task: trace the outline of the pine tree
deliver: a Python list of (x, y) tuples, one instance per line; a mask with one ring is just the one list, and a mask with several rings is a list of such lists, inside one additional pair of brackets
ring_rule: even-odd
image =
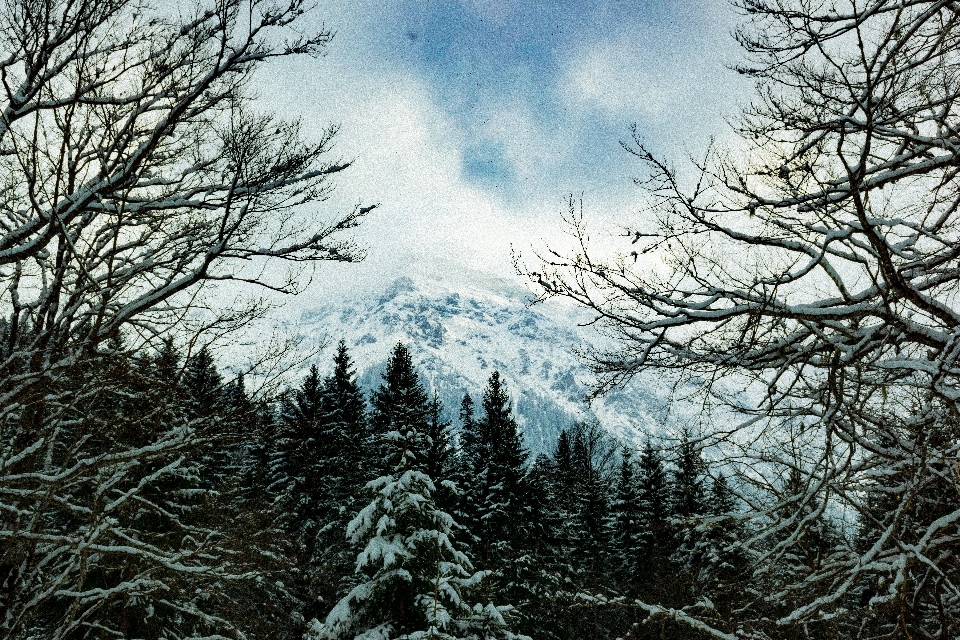
[(302, 523), (318, 519), (317, 506), (312, 499), (312, 488), (316, 479), (324, 477), (326, 470), (322, 466), (328, 456), (330, 448), (325, 438), (320, 420), (322, 413), (322, 383), (317, 366), (312, 365), (308, 374), (298, 388), (288, 391), (280, 401), (279, 419), (281, 426), (280, 445), (283, 451), (283, 468), (288, 479), (290, 495), (294, 497), (296, 520)]
[(707, 511), (706, 473), (707, 467), (701, 451), (685, 430), (681, 435), (675, 460), (675, 468), (672, 473), (671, 494), (672, 514), (674, 521), (675, 551), (672, 559), (679, 579), (678, 604), (688, 604), (702, 600), (702, 591), (706, 585), (705, 566), (705, 550), (698, 526), (701, 518)]
[(479, 441), (479, 435), (476, 430), (476, 424), (474, 416), (474, 401), (468, 393), (463, 396), (460, 408), (459, 415), (461, 426), (461, 448), (465, 450), (470, 450), (476, 447), (475, 443)]
[[(324, 489), (322, 500), (322, 509), (325, 515), (325, 528), (337, 542), (341, 541), (346, 523), (357, 510), (356, 500), (372, 473), (373, 460), (366, 446), (369, 433), (366, 418), (366, 402), (345, 343), (342, 339), (333, 360), (334, 368), (331, 374), (323, 380), (320, 390), (319, 411), (319, 430), (325, 442), (330, 443), (326, 449)], [(334, 544), (333, 540), (328, 540), (322, 545)]]
[(323, 382), (316, 365), (312, 365), (299, 387), (287, 391), (280, 400), (278, 416), (279, 428), (278, 459), (273, 467), (275, 488), (285, 514), (285, 523), (292, 546), (294, 566), (298, 569), (291, 577), (292, 592), (301, 603), (300, 616), (316, 615), (319, 578), (319, 554), (324, 548), (318, 537), (329, 516), (326, 503), (332, 446), (322, 424)]
[(598, 454), (603, 455), (598, 450), (603, 434), (598, 424), (577, 424), (574, 429), (575, 433), (572, 450), (572, 460), (575, 479), (574, 495), (575, 499), (574, 525), (576, 538), (574, 556), (578, 561), (577, 572), (580, 586), (593, 593), (600, 593), (606, 589), (608, 574), (608, 554), (612, 542), (608, 535), (609, 501), (608, 488), (610, 479), (599, 465)]
[(573, 486), (573, 458), (568, 431), (563, 429), (559, 435), (556, 451), (554, 455), (554, 459), (557, 476), (563, 479), (564, 484)]
[[(358, 584), (333, 609), (322, 624), (314, 620), (307, 637), (320, 639), (375, 638), (382, 640), (403, 639), (407, 640), (504, 639), (518, 638), (507, 629), (503, 615), (511, 608), (467, 604), (468, 593), (479, 586), (486, 572), (473, 573), (471, 561), (454, 543), (454, 523), (451, 516), (437, 508), (433, 496), (437, 488), (430, 476), (423, 472), (424, 460), (414, 453), (430, 449), (429, 437), (419, 429), (417, 421), (396, 418), (408, 414), (397, 411), (389, 424), (393, 429), (383, 431), (380, 437), (385, 457), (396, 461), (392, 472), (370, 482), (367, 486), (375, 498), (348, 525), (347, 534), (352, 543), (363, 547), (356, 564)], [(406, 403), (411, 395), (388, 387), (379, 393), (375, 410), (387, 414), (389, 409), (385, 402), (389, 396)], [(398, 348), (389, 372), (397, 373), (407, 352)], [(403, 380), (398, 376), (387, 380)]]
[[(381, 473), (395, 468), (399, 451), (389, 443), (407, 431), (425, 434), (428, 430), (430, 410), (429, 400), (413, 364), (412, 358), (405, 344), (398, 343), (392, 353), (383, 376), (383, 384), (373, 393), (371, 420), (373, 444), (377, 451), (376, 469)], [(409, 452), (408, 464), (422, 471), (428, 445), (426, 438), (422, 438), (408, 444), (415, 448)]]
[(645, 599), (661, 602), (674, 602), (677, 586), (675, 576), (670, 561), (675, 545), (669, 521), (670, 513), (670, 486), (662, 455), (648, 439), (641, 454), (638, 473), (639, 527), (637, 558), (637, 569), (631, 589)]
[(530, 506), (527, 502), (526, 469), (527, 453), (522, 444), (522, 437), (512, 411), (509, 397), (498, 372), (493, 372), (481, 400), (483, 412), (477, 421), (469, 420), (471, 403), (465, 400), (468, 429), (463, 438), (463, 456), (468, 473), (467, 494), (463, 510), (466, 528), (473, 534), (472, 553), (482, 568), (492, 572), (487, 584), (488, 593), (513, 602), (522, 612), (533, 596), (527, 583), (532, 572), (532, 558), (526, 551), (527, 532), (530, 516)]
[(563, 570), (564, 565), (569, 562), (569, 556), (558, 552), (557, 537), (565, 521), (556, 508), (552, 489), (554, 466), (553, 459), (541, 453), (532, 465), (526, 480), (526, 503), (529, 510), (524, 548), (526, 560), (517, 572), (517, 579), (522, 581), (525, 601), (518, 611), (517, 629), (537, 638), (554, 638), (561, 630), (561, 623), (558, 619), (567, 603), (558, 597), (565, 587), (564, 579), (567, 575)]
[(703, 559), (704, 569), (700, 577), (701, 589), (713, 604), (719, 619), (717, 624), (731, 628), (735, 626), (735, 611), (738, 605), (745, 602), (748, 573), (747, 557), (738, 545), (744, 533), (743, 527), (736, 515), (737, 505), (735, 497), (722, 473), (717, 473), (713, 479), (707, 501), (707, 511), (709, 516), (702, 525)]
[(184, 370), (183, 383), (189, 395), (189, 408), (191, 416), (207, 416), (215, 413), (221, 408), (224, 397), (223, 378), (218, 372), (212, 356), (208, 348), (204, 345), (199, 351), (187, 358)]
[(425, 458), (425, 471), (434, 481), (437, 486), (436, 500), (439, 508), (448, 513), (454, 513), (457, 506), (458, 491), (449, 486), (455, 479), (457, 462), (454, 455), (454, 450), (452, 442), (451, 423), (443, 417), (444, 406), (438, 395), (435, 391), (429, 406), (429, 420), (427, 434), (429, 441)]
[(483, 415), (476, 425), (486, 459), (482, 459), (477, 479), (484, 489), (477, 526), (481, 547), (481, 554), (485, 568), (500, 568), (509, 557), (520, 549), (523, 536), (523, 524), (525, 520), (524, 489), (525, 465), (528, 454), (522, 443), (522, 437), (513, 415), (508, 394), (499, 374), (496, 370), (490, 377), (482, 399)]
[(638, 576), (638, 556), (641, 520), (641, 509), (637, 483), (637, 469), (630, 450), (625, 446), (622, 451), (620, 466), (616, 482), (614, 498), (611, 504), (611, 520), (610, 525), (613, 543), (612, 556), (615, 571), (619, 578), (620, 585), (626, 587)]
[(320, 407), (322, 430), (331, 443), (336, 463), (335, 476), (342, 478), (344, 493), (351, 494), (366, 482), (370, 464), (369, 455), (364, 446), (368, 434), (366, 414), (366, 403), (363, 392), (356, 378), (356, 372), (345, 343), (342, 339), (338, 345), (334, 360), (334, 370), (324, 381), (321, 388)]
[(573, 454), (568, 430), (562, 430), (559, 436), (556, 450), (553, 457), (553, 466), (551, 483), (553, 503), (562, 527), (558, 532), (558, 543), (564, 551), (563, 555), (570, 557), (573, 553), (575, 534), (571, 528), (578, 507), (576, 497), (577, 476), (573, 461)]
[(705, 477), (706, 465), (701, 452), (694, 441), (690, 439), (689, 433), (685, 431), (681, 436), (676, 461), (676, 468), (673, 473), (672, 486), (672, 501), (674, 514), (682, 518), (687, 518), (702, 514), (706, 511)]
[[(65, 484), (59, 499), (85, 505), (94, 536), (87, 539), (101, 549), (86, 556), (82, 574), (64, 594), (54, 594), (43, 604), (45, 621), (33, 620), (30, 637), (60, 638), (99, 637), (174, 638), (207, 636), (224, 631), (252, 638), (282, 637), (274, 582), (261, 579), (280, 570), (283, 555), (270, 530), (268, 504), (243, 491), (245, 441), (234, 436), (254, 422), (246, 410), (253, 407), (239, 379), (224, 385), (212, 357), (194, 358), (184, 363), (172, 341), (165, 341), (157, 354), (135, 353), (118, 334), (98, 350), (96, 366), (85, 366), (70, 383), (69, 394), (83, 395), (85, 384), (96, 390), (69, 426), (80, 425), (90, 434), (73, 454), (91, 461), (109, 461), (118, 447), (139, 452), (136, 458), (118, 456), (120, 464), (105, 468), (92, 484)], [(64, 616), (64, 603), (76, 598), (99, 598), (77, 627)], [(250, 602), (258, 602), (258, 617), (248, 616)], [(188, 374), (196, 385), (192, 390), (181, 382)], [(212, 396), (217, 399), (203, 406), (197, 399)]]
[(458, 460), (459, 475), (466, 480), (463, 484), (457, 509), (458, 522), (464, 527), (465, 541), (474, 550), (479, 549), (481, 514), (481, 509), (486, 493), (486, 465), (489, 458), (488, 445), (481, 436), (475, 416), (475, 404), (468, 392), (462, 399), (459, 413), (460, 423), (460, 442)]
[(299, 520), (309, 520), (316, 517), (316, 505), (311, 501), (310, 490), (315, 478), (323, 477), (325, 471), (322, 467), (328, 448), (320, 423), (322, 395), (322, 383), (316, 365), (312, 365), (308, 374), (303, 380), (300, 387), (287, 392), (280, 403), (280, 421), (282, 426), (281, 445), (284, 451), (284, 463), (297, 499), (297, 514)]

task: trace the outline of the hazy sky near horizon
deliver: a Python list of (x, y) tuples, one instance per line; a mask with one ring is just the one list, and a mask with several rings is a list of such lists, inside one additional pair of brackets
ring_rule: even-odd
[(338, 4), (322, 2), (308, 19), (314, 27), (321, 23), (337, 32), (326, 56), (269, 66), (255, 86), (265, 107), (303, 120), (306, 135), (315, 136), (332, 122), (341, 126), (336, 152), (355, 164), (339, 178), (333, 206), (378, 202), (380, 206), (355, 235), (368, 252), (361, 265), (320, 265), (308, 294), (297, 301), (300, 308), (316, 306), (334, 290), (377, 284), (400, 275), (429, 273), (450, 280), (478, 273), (504, 277), (512, 274), (511, 247), (530, 258), (536, 248), (559, 242), (563, 206), (570, 194), (583, 199), (586, 216), (597, 233), (637, 216), (641, 195), (631, 179), (640, 173), (639, 163), (621, 148), (633, 124), (652, 149), (679, 164), (690, 154), (700, 155), (711, 138), (731, 135), (726, 121), (749, 96), (749, 84), (727, 67), (741, 58), (731, 33), (740, 18), (726, 1), (658, 0), (531, 0), (354, 0)]

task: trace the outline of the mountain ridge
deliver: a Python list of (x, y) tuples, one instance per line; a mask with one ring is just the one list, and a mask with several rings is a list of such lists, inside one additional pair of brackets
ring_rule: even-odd
[(574, 353), (575, 348), (587, 348), (596, 337), (577, 324), (575, 314), (558, 306), (532, 305), (533, 295), (511, 282), (495, 283), (496, 289), (474, 285), (452, 287), (438, 280), (422, 277), (400, 276), (377, 292), (357, 296), (301, 314), (299, 330), (305, 334), (325, 334), (334, 339), (344, 339), (355, 361), (361, 384), (368, 392), (377, 387), (390, 350), (399, 342), (405, 342), (425, 383), (444, 403), (446, 416), (456, 425), (460, 402), (466, 392), (478, 403), (489, 375), (497, 369), (508, 386), (517, 419), (532, 454), (551, 452), (560, 431), (578, 420), (597, 420), (622, 440), (635, 441), (658, 427), (661, 399), (643, 390), (619, 393), (588, 406), (585, 401), (590, 373)]

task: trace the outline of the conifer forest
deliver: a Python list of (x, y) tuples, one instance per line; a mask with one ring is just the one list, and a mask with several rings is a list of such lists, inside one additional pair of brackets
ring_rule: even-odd
[[(548, 391), (483, 361), (484, 382), (444, 395), (417, 355), (445, 331), (428, 306), (411, 307), (419, 338), (391, 342), (386, 362), (360, 362), (359, 349), (377, 338), (348, 339), (332, 320), (309, 353), (273, 319), (327, 273), (377, 255), (377, 217), (392, 206), (388, 199), (345, 203), (334, 194), (362, 162), (337, 146), (350, 131), (275, 107), (257, 82), (354, 44), (323, 22), (326, 5), (294, 0), (0, 0), (0, 640), (655, 640), (960, 639), (960, 4), (952, 0), (734, 0), (736, 61), (728, 66), (750, 89), (714, 142), (691, 155), (635, 126), (622, 131), (618, 162), (629, 167), (642, 205), (595, 221), (589, 195), (570, 197), (555, 221), (565, 240), (511, 247), (510, 273), (529, 290), (530, 305), (564, 310), (569, 324), (597, 339), (569, 347), (589, 376), (583, 415), (530, 435), (547, 413), (520, 415), (519, 398)], [(621, 407), (652, 401), (637, 391), (653, 381), (672, 390), (662, 403), (695, 408), (684, 413), (662, 410), (659, 424), (615, 429), (586, 408), (614, 397)], [(491, 355), (514, 347), (486, 336)], [(407, 32), (404, 46), (419, 46), (420, 34)]]

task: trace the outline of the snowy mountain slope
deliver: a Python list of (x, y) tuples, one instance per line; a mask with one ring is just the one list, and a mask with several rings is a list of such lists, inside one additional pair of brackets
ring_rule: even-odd
[[(559, 431), (579, 419), (597, 417), (609, 429), (624, 439), (637, 439), (643, 432), (656, 429), (663, 421), (666, 395), (641, 388), (611, 396), (609, 400), (587, 407), (583, 400), (589, 375), (572, 351), (591, 336), (574, 321), (572, 313), (555, 307), (527, 306), (530, 294), (512, 283), (494, 282), (490, 288), (457, 286), (457, 290), (435, 279), (400, 277), (378, 292), (302, 314), (299, 331), (305, 335), (327, 335), (332, 342), (345, 339), (357, 364), (363, 386), (369, 390), (380, 384), (380, 374), (389, 354), (399, 340), (407, 344), (428, 387), (437, 391), (455, 425), (460, 402), (465, 392), (470, 392), (478, 406), (489, 375), (497, 369), (506, 380), (527, 445), (533, 453), (552, 450)], [(327, 352), (316, 361), (323, 371), (329, 365)]]

